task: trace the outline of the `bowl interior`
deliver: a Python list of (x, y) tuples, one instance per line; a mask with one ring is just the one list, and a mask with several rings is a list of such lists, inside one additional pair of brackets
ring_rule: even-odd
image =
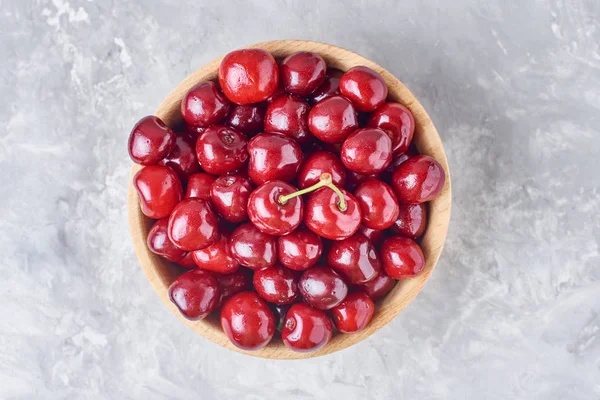
[[(380, 66), (361, 56), (341, 48), (322, 43), (290, 40), (266, 42), (247, 47), (261, 48), (272, 53), (278, 59), (298, 51), (310, 51), (320, 54), (330, 67), (345, 71), (354, 66), (365, 65), (380, 73), (388, 85), (389, 91), (388, 100), (401, 103), (410, 109), (415, 118), (416, 128), (413, 141), (420, 153), (433, 157), (443, 166), (446, 173), (446, 183), (439, 197), (429, 204), (429, 217), (427, 229), (420, 242), (426, 261), (424, 269), (420, 275), (414, 278), (400, 281), (388, 295), (377, 303), (377, 308), (371, 323), (362, 331), (352, 334), (335, 334), (330, 343), (319, 351), (308, 353), (293, 352), (285, 347), (277, 335), (268, 346), (258, 351), (248, 352), (239, 349), (232, 345), (222, 331), (218, 319), (214, 317), (201, 321), (189, 321), (182, 317), (168, 297), (168, 287), (184, 270), (151, 253), (146, 246), (146, 238), (153, 221), (142, 214), (138, 204), (138, 199), (130, 179), (128, 197), (129, 225), (134, 247), (142, 268), (153, 288), (167, 306), (180, 320), (200, 334), (217, 344), (240, 352), (259, 357), (281, 359), (293, 359), (313, 357), (338, 351), (362, 340), (371, 335), (384, 326), (406, 307), (411, 300), (418, 294), (431, 274), (441, 253), (449, 225), (451, 200), (451, 187), (448, 163), (440, 138), (431, 120), (419, 102), (401, 82)], [(181, 125), (180, 102), (186, 92), (199, 81), (217, 80), (217, 72), (222, 56), (202, 67), (181, 82), (156, 110), (155, 115), (161, 118), (169, 126)], [(131, 178), (141, 167), (134, 164), (131, 171)]]

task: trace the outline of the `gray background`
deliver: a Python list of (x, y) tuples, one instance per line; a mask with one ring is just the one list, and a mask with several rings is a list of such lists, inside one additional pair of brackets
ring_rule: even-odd
[[(206, 1), (0, 0), (0, 253), (0, 399), (322, 399), (600, 399), (600, 197), (598, 179), (600, 144), (600, 2), (571, 0), (521, 1), (490, 0), (366, 1)], [(125, 140), (136, 119), (152, 112), (168, 92), (189, 73), (220, 54), (254, 42), (280, 38), (313, 39), (346, 47), (374, 60), (399, 77), (424, 104), (442, 136), (452, 171), (454, 195), (452, 222), (444, 253), (429, 283), (413, 303), (386, 328), (360, 344), (336, 354), (306, 361), (268, 361), (240, 355), (208, 342), (177, 321), (152, 292), (136, 261), (127, 229), (125, 200), (129, 166)]]

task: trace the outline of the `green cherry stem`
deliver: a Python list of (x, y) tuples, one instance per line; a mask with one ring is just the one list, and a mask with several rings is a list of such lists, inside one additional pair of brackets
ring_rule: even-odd
[(319, 182), (309, 187), (295, 192), (287, 195), (282, 195), (278, 197), (278, 202), (282, 205), (291, 199), (314, 191), (318, 189), (323, 187), (327, 187), (334, 191), (338, 195), (339, 199), (338, 207), (340, 211), (346, 211), (347, 205), (343, 194), (339, 188), (333, 184), (332, 177), (330, 173), (323, 173), (320, 177)]

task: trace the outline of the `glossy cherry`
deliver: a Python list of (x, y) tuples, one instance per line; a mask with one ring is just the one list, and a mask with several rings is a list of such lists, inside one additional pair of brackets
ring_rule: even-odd
[(230, 274), (236, 272), (241, 264), (232, 256), (229, 245), (229, 238), (227, 235), (221, 234), (219, 238), (212, 244), (200, 250), (193, 251), (193, 259), (198, 268), (202, 270), (206, 270), (222, 274)]
[(340, 78), (343, 74), (343, 72), (338, 70), (328, 70), (327, 75), (325, 79), (321, 85), (313, 92), (308, 96), (308, 100), (313, 105), (326, 98), (340, 94), (339, 88), (339, 84)]
[(268, 133), (280, 133), (293, 138), (300, 144), (306, 143), (312, 139), (308, 126), (308, 115), (311, 107), (302, 99), (294, 95), (283, 95), (271, 102), (266, 111), (264, 119), (264, 131)]
[(174, 208), (169, 218), (169, 237), (174, 244), (182, 250), (191, 251), (202, 249), (212, 244), (219, 238), (218, 219), (207, 201), (196, 198), (190, 198), (182, 201)]
[(305, 160), (301, 167), (297, 177), (298, 187), (301, 189), (311, 186), (317, 183), (323, 173), (327, 173), (331, 174), (333, 184), (343, 188), (346, 180), (346, 170), (339, 158), (335, 154), (325, 151), (316, 151), (307, 158)]
[(197, 320), (202, 319), (209, 315), (216, 307), (220, 298), (220, 294), (217, 280), (210, 272), (198, 270), (191, 270), (179, 276), (169, 287), (169, 298), (177, 307), (183, 316), (190, 320)]
[(210, 193), (212, 186), (214, 182), (217, 178), (212, 175), (204, 173), (197, 173), (192, 175), (188, 178), (187, 187), (185, 195), (185, 198), (199, 198), (203, 200), (210, 200)]
[(425, 261), (423, 253), (418, 244), (413, 239), (396, 236), (385, 239), (380, 248), (380, 257), (386, 273), (392, 278), (397, 279), (409, 278), (417, 275), (422, 271)]
[(225, 122), (225, 124), (232, 127), (249, 136), (252, 136), (262, 131), (265, 111), (265, 106), (261, 104), (249, 104), (247, 105), (233, 105)]
[(407, 152), (393, 156), (392, 160), (388, 166), (381, 174), (381, 179), (387, 182), (391, 182), (391, 178), (397, 167), (409, 158), (414, 156), (418, 154), (418, 153), (410, 149)]
[(392, 142), (389, 136), (382, 130), (378, 128), (363, 128), (357, 130), (350, 134), (344, 142), (341, 149), (340, 158), (345, 167), (350, 170), (362, 174), (372, 174), (382, 172), (390, 163), (392, 159)]
[(331, 339), (333, 330), (331, 322), (326, 313), (303, 303), (298, 303), (291, 306), (286, 315), (286, 320), (282, 330), (282, 340), (285, 346), (297, 352), (307, 352), (319, 350), (327, 344)]
[(265, 233), (278, 236), (287, 234), (293, 231), (301, 224), (303, 216), (303, 201), (301, 197), (295, 197), (285, 200), (285, 196), (295, 193), (297, 189), (291, 185), (282, 181), (273, 180), (265, 183), (254, 190), (250, 195), (248, 202), (248, 215), (252, 223), (260, 230)]
[(273, 314), (266, 302), (253, 292), (241, 292), (236, 294), (224, 303), (221, 311), (220, 318), (221, 325), (223, 330), (231, 342), (239, 348), (246, 350), (257, 350), (268, 344), (273, 336), (275, 331), (275, 322)]
[(167, 156), (173, 149), (175, 145), (176, 137), (172, 130), (159, 118), (155, 116), (147, 116), (138, 121), (131, 132), (129, 137), (128, 148), (131, 159), (136, 163), (143, 165), (152, 165), (156, 164)]
[(251, 223), (247, 223), (237, 227), (231, 235), (230, 240), (230, 245), (231, 253), (239, 263), (251, 269), (256, 270), (268, 267), (273, 266), (277, 260), (277, 250), (275, 237), (262, 232)]
[(253, 182), (259, 185), (271, 180), (281, 180), (287, 182), (292, 181), (296, 176), (299, 170), (303, 160), (303, 154), (301, 149), (295, 140), (282, 134), (264, 133), (256, 136), (251, 139), (248, 144), (249, 161), (248, 166), (248, 173)]
[(218, 123), (226, 117), (229, 110), (230, 102), (220, 91), (215, 82), (200, 82), (189, 90), (183, 98), (181, 102), (181, 114), (185, 122), (192, 126), (204, 127)]
[(381, 230), (377, 230), (369, 228), (363, 225), (361, 225), (358, 230), (358, 234), (359, 233), (366, 237), (373, 245), (377, 247), (381, 242), (383, 239), (385, 235), (385, 231)]
[(280, 69), (280, 77), (286, 92), (302, 96), (307, 96), (320, 86), (324, 81), (326, 74), (326, 63), (320, 55), (310, 52), (298, 52), (288, 56), (281, 62)]
[(340, 190), (346, 206), (341, 207), (340, 196), (334, 191), (327, 188), (322, 188), (310, 195), (306, 200), (304, 224), (316, 234), (328, 239), (335, 240), (341, 240), (351, 236), (358, 230), (362, 216), (357, 200), (349, 193), (342, 189)]
[(244, 291), (250, 290), (252, 286), (252, 277), (251, 270), (244, 268), (239, 268), (236, 272), (228, 274), (215, 274), (215, 278), (217, 279), (221, 296), (220, 299), (219, 304), (223, 304), (223, 302), (235, 294)]
[(441, 165), (434, 159), (425, 155), (419, 155), (410, 158), (398, 166), (392, 177), (391, 183), (400, 202), (405, 203), (417, 204), (432, 200), (436, 198), (444, 187), (445, 181), (445, 174)]
[(177, 248), (171, 241), (168, 236), (168, 218), (164, 218), (155, 222), (148, 234), (147, 241), (147, 245), (150, 251), (161, 256), (170, 261), (176, 262), (182, 259), (187, 253)]
[(265, 100), (273, 94), (277, 88), (279, 79), (279, 68), (273, 56), (265, 50), (259, 49), (243, 49), (230, 52), (223, 58), (218, 71), (219, 82), (223, 92), (228, 99), (237, 104), (248, 104), (260, 102)]
[(198, 138), (196, 145), (196, 151), (198, 160), (202, 168), (207, 172), (216, 175), (220, 175), (237, 170), (245, 164), (248, 158), (248, 153), (246, 148), (247, 140), (244, 134), (231, 127), (219, 126), (216, 125), (206, 128)]
[(332, 269), (324, 266), (317, 266), (304, 271), (298, 283), (299, 290), (306, 303), (318, 309), (325, 310), (331, 309), (343, 301), (348, 292), (348, 286), (341, 276)]
[(380, 271), (376, 278), (372, 280), (361, 285), (356, 286), (358, 289), (364, 291), (371, 299), (376, 300), (381, 298), (388, 294), (394, 287), (397, 281), (387, 275), (384, 271)]
[(369, 179), (363, 183), (355, 190), (354, 194), (361, 209), (362, 217), (362, 224), (369, 228), (382, 230), (388, 228), (393, 225), (399, 214), (399, 204), (392, 188), (384, 182), (374, 179)]
[(288, 235), (282, 236), (278, 238), (278, 256), (281, 263), (288, 268), (298, 271), (303, 271), (311, 267), (316, 264), (322, 254), (323, 246), (321, 238), (311, 231), (303, 227), (300, 227)]
[(343, 333), (352, 333), (357, 332), (363, 329), (368, 325), (372, 318), (375, 310), (375, 305), (372, 299), (367, 294), (360, 292), (350, 293), (343, 302), (331, 310), (332, 319), (334, 324), (339, 331)]
[(336, 143), (341, 142), (352, 132), (358, 128), (358, 121), (355, 109), (351, 102), (343, 96), (332, 96), (318, 102), (313, 106), (309, 113), (308, 120), (308, 126), (311, 133), (320, 140), (327, 143)]
[(357, 109), (364, 112), (370, 112), (381, 106), (385, 101), (387, 97), (388, 91), (387, 85), (381, 76), (376, 72), (370, 68), (363, 66), (358, 66), (352, 68), (344, 73), (340, 80), (340, 90), (341, 94), (350, 99)]
[(253, 284), (256, 291), (263, 299), (271, 303), (279, 305), (293, 303), (298, 296), (297, 276), (294, 272), (286, 268), (276, 264), (275, 266), (256, 271), (253, 278)]
[(181, 200), (183, 196), (183, 191), (180, 179), (173, 169), (165, 166), (154, 165), (145, 167), (136, 173), (133, 179), (133, 184), (138, 194), (141, 209), (144, 214), (150, 218), (157, 219), (168, 217), (171, 212)]
[(177, 261), (176, 264), (181, 267), (188, 269), (194, 269), (197, 267), (194, 261), (192, 252), (186, 252), (184, 257)]
[(200, 166), (197, 159), (195, 148), (195, 138), (186, 133), (181, 133), (177, 135), (174, 147), (167, 157), (163, 159), (160, 163), (170, 167), (174, 170), (184, 179), (193, 174), (200, 172)]
[(247, 206), (248, 200), (252, 191), (252, 186), (248, 178), (238, 175), (225, 175), (216, 179), (212, 186), (210, 194), (212, 203), (215, 209), (219, 215), (229, 222), (238, 223), (246, 220), (248, 216), (247, 211)]
[(399, 206), (399, 214), (391, 229), (394, 232), (402, 236), (409, 237), (415, 239), (423, 235), (427, 226), (427, 207), (425, 203), (417, 204), (409, 204), (401, 203)]
[(375, 278), (378, 274), (381, 268), (378, 255), (370, 241), (364, 236), (358, 233), (346, 239), (333, 242), (327, 252), (327, 263), (337, 272), (343, 276), (348, 283), (353, 284), (359, 284), (367, 282)]
[(398, 103), (390, 102), (384, 104), (372, 113), (367, 123), (367, 127), (374, 127), (381, 128), (389, 134), (392, 140), (392, 149), (394, 154), (397, 155), (407, 151), (412, 141), (415, 129), (415, 121), (413, 115), (406, 107)]

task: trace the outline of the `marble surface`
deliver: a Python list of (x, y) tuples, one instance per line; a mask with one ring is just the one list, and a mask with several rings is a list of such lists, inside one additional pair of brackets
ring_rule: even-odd
[[(600, 399), (600, 197), (598, 172), (600, 168), (600, 4), (597, 0), (363, 1), (226, 1), (0, 0), (0, 211), (0, 273), (0, 399), (343, 399)], [(268, 361), (240, 355), (210, 343), (179, 323), (152, 291), (138, 266), (127, 230), (125, 199), (129, 165), (125, 142), (130, 128), (139, 117), (150, 113), (178, 82), (203, 63), (236, 47), (277, 38), (303, 38), (338, 44), (371, 58), (399, 77), (420, 99), (435, 122), (445, 144), (453, 174), (454, 202), (449, 238), (436, 271), (418, 298), (389, 326), (362, 343), (337, 354), (303, 361)]]

